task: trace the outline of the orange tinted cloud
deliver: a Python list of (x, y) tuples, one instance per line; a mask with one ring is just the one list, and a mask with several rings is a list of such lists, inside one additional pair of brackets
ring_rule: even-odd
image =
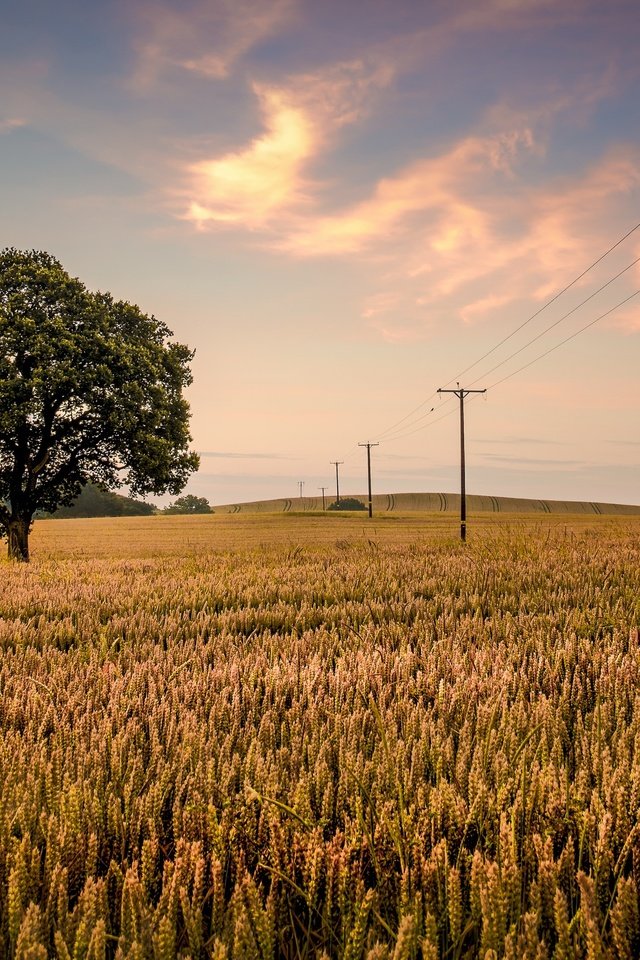
[[(498, 182), (488, 192), (486, 183), (477, 182), (472, 190), (477, 199), (472, 222), (482, 225), (482, 229), (468, 230), (450, 246), (429, 242), (425, 231), (408, 236), (400, 249), (403, 258), (391, 279), (411, 297), (415, 336), (420, 336), (428, 317), (435, 312), (459, 318), (464, 324), (490, 319), (516, 301), (545, 300), (558, 291), (569, 278), (584, 269), (604, 245), (603, 229), (611, 240), (629, 228), (627, 209), (630, 198), (640, 191), (640, 148), (618, 147), (581, 174), (557, 180), (552, 186), (533, 189), (526, 181), (513, 181), (505, 196)], [(453, 194), (440, 215), (440, 224), (456, 223), (459, 207)], [(611, 292), (622, 297), (631, 284), (638, 287), (638, 278), (629, 273)], [(637, 310), (624, 316), (624, 329), (633, 329)], [(638, 254), (626, 249), (627, 256), (617, 269), (629, 264)], [(402, 323), (406, 329), (406, 310)], [(376, 318), (378, 329), (382, 319)]]
[(304, 200), (304, 186), (301, 179), (301, 172), (304, 162), (313, 152), (315, 137), (312, 123), (304, 111), (291, 103), (281, 91), (256, 88), (265, 120), (265, 132), (243, 150), (226, 154), (217, 159), (200, 162), (191, 168), (192, 181), (191, 189), (196, 198), (190, 204), (186, 217), (201, 226), (210, 220), (225, 223), (240, 223), (249, 228), (259, 227), (267, 221), (272, 213), (286, 205), (295, 204)]
[(319, 187), (307, 173), (309, 166), (327, 146), (337, 130), (359, 118), (366, 109), (370, 90), (388, 83), (392, 73), (381, 66), (372, 67), (360, 61), (347, 64), (340, 64), (322, 72), (297, 76), (281, 87), (254, 84), (254, 92), (259, 101), (263, 124), (263, 131), (243, 148), (191, 165), (185, 173), (186, 183), (181, 195), (190, 197), (183, 217), (201, 227), (218, 224), (235, 224), (250, 230), (265, 228), (281, 229), (282, 218), (288, 220), (303, 207), (306, 214)]
[[(282, 248), (297, 256), (318, 256), (360, 252), (372, 247), (391, 246), (389, 239), (400, 233), (420, 233), (422, 242), (437, 254), (447, 255), (469, 244), (483, 242), (488, 233), (488, 214), (473, 197), (474, 189), (484, 177), (509, 174), (518, 151), (532, 147), (531, 131), (524, 130), (493, 137), (467, 137), (442, 156), (422, 160), (410, 165), (394, 177), (381, 180), (369, 198), (336, 215), (318, 217), (300, 223), (281, 243)], [(427, 214), (430, 223), (428, 235), (424, 234), (424, 218)], [(428, 263), (415, 267), (416, 273), (428, 268)], [(422, 227), (415, 224), (418, 214), (422, 217)]]

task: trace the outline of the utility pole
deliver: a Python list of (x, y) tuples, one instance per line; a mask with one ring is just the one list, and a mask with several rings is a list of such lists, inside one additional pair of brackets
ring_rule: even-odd
[(371, 471), (371, 456), (370, 451), (372, 446), (377, 446), (380, 444), (367, 442), (357, 444), (361, 447), (366, 447), (367, 451), (367, 461), (368, 483), (368, 512), (369, 518), (372, 518), (372, 494)]
[(339, 494), (339, 467), (344, 461), (331, 461), (331, 463), (335, 465), (336, 475), (336, 503), (340, 504), (339, 503), (340, 499)]
[(462, 541), (466, 541), (466, 497), (465, 474), (465, 448), (464, 425), (464, 400), (467, 395), (486, 393), (486, 388), (482, 389), (470, 389), (460, 388), (459, 382), (456, 389), (445, 389), (439, 388), (437, 393), (450, 393), (454, 394), (459, 398), (460, 404), (460, 422), (461, 466), (461, 496), (460, 519), (460, 537)]
[(323, 486), (318, 488), (322, 491), (322, 495), (323, 511), (327, 510), (326, 509), (325, 502), (325, 492), (327, 488)]

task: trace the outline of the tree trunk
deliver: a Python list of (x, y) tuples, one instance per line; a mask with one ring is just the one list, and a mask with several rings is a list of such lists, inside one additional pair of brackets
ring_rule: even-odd
[(5, 523), (8, 543), (8, 557), (19, 562), (29, 562), (29, 547), (28, 543), (30, 523), (29, 521), (21, 518), (13, 518)]

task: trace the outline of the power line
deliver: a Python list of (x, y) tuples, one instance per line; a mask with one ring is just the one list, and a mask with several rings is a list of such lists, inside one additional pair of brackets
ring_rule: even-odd
[[(431, 394), (407, 414), (386, 428), (378, 435), (384, 442), (393, 442), (416, 434), (453, 414), (456, 410), (452, 409), (424, 423), (420, 423), (444, 407), (447, 401), (437, 408), (433, 406), (412, 422), (407, 423), (439, 393), (446, 392), (442, 389)], [(512, 331), (474, 362), (466, 367), (452, 379), (456, 379), (476, 366), (507, 342), (575, 285), (634, 233), (640, 228), (639, 221), (578, 275)], [(640, 256), (573, 308), (526, 343), (490, 369), (483, 377), (507, 363), (573, 314), (640, 261)], [(509, 374), (494, 382), (488, 389), (492, 389), (526, 369), (573, 339), (581, 333), (637, 296), (640, 291), (637, 291), (572, 334)], [(339, 486), (338, 467), (343, 461), (331, 461), (336, 467), (336, 497), (339, 501)], [(351, 459), (355, 454), (355, 443), (352, 452), (344, 460)], [(403, 424), (407, 425), (399, 433), (392, 433)], [(475, 380), (472, 385), (479, 381)]]
[[(520, 367), (490, 385), (486, 390), (491, 390), (531, 366), (571, 340), (630, 301), (640, 293), (639, 289), (567, 337)], [(446, 413), (434, 420), (410, 431), (388, 438), (385, 442), (403, 439), (429, 427), (453, 414), (456, 410), (452, 409)], [(477, 399), (473, 396), (470, 400)]]
[[(445, 420), (456, 412), (455, 407), (451, 407), (452, 408), (434, 420), (431, 420), (427, 423), (423, 423), (421, 427), (416, 427), (406, 433), (398, 433), (391, 437), (386, 437), (385, 443), (391, 443), (397, 440), (404, 440), (405, 437), (411, 437), (416, 433), (420, 433), (421, 430), (425, 430), (429, 427), (433, 427), (435, 423), (440, 423), (441, 420)], [(446, 400), (439, 409), (445, 406), (450, 401)]]
[(580, 274), (544, 304), (535, 312), (482, 356), (467, 367), (449, 381), (456, 380), (484, 360), (515, 335), (577, 283), (619, 246), (640, 227), (640, 221), (591, 264)]
[[(382, 438), (385, 434), (390, 432), (407, 420), (420, 410), (427, 405), (430, 400), (437, 396), (437, 392), (435, 390), (427, 399), (422, 402), (408, 414), (377, 435)], [(422, 416), (427, 416), (434, 409), (433, 406), (429, 412)]]
[(492, 389), (531, 366), (568, 342), (572, 340), (587, 329), (594, 325), (599, 321), (609, 315), (640, 294), (640, 288), (632, 294), (576, 331), (572, 334), (528, 362), (516, 370), (492, 384), (488, 389)]
[(431, 412), (438, 412), (451, 401), (448, 397), (438, 408), (434, 408), (413, 424), (406, 425), (412, 429), (384, 438), (384, 443), (391, 442), (413, 435), (437, 423), (451, 415), (455, 412), (454, 408), (449, 409), (446, 413), (419, 426), (414, 425), (429, 416)]
[(639, 262), (639, 257), (626, 267), (569, 311), (507, 357), (492, 367), (482, 375), (483, 379), (518, 355), (539, 339), (574, 313), (607, 287)]
[[(640, 222), (638, 222), (577, 276), (511, 332), (475, 361), (446, 382), (450, 383), (459, 378), (480, 363), (507, 342), (582, 279), (635, 232), (640, 228)], [(434, 391), (414, 409), (378, 434), (379, 438), (388, 441), (400, 439), (400, 436), (385, 436), (410, 419), (425, 406), (438, 394)], [(430, 415), (436, 408), (432, 408), (412, 423), (408, 423), (406, 427), (412, 427)], [(609, 281), (596, 291), (593, 296), (616, 279), (619, 275)], [(424, 429), (423, 425), (417, 428), (414, 432)], [(578, 308), (577, 307), (562, 319), (567, 317)], [(634, 264), (630, 264), (626, 269), (630, 269)], [(437, 418), (434, 423), (443, 418)], [(582, 302), (587, 302), (591, 297)], [(522, 351), (517, 351), (513, 356)], [(551, 326), (557, 325), (558, 321)], [(402, 434), (406, 436), (411, 434)]]

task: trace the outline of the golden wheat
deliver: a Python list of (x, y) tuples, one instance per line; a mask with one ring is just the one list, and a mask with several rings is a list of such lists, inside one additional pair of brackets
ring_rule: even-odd
[[(359, 521), (335, 522), (332, 542), (313, 536), (306, 546), (302, 520), (273, 544), (200, 551), (185, 546), (153, 556), (152, 537), (141, 556), (72, 557), (50, 547), (29, 567), (3, 565), (0, 618), (0, 955), (21, 960), (123, 958), (338, 958), (380, 960), (408, 958), (631, 958), (640, 955), (640, 756), (640, 523), (487, 526), (466, 547), (423, 526), (414, 542), (386, 531), (377, 541)], [(348, 529), (352, 539), (335, 544), (336, 531)]]

